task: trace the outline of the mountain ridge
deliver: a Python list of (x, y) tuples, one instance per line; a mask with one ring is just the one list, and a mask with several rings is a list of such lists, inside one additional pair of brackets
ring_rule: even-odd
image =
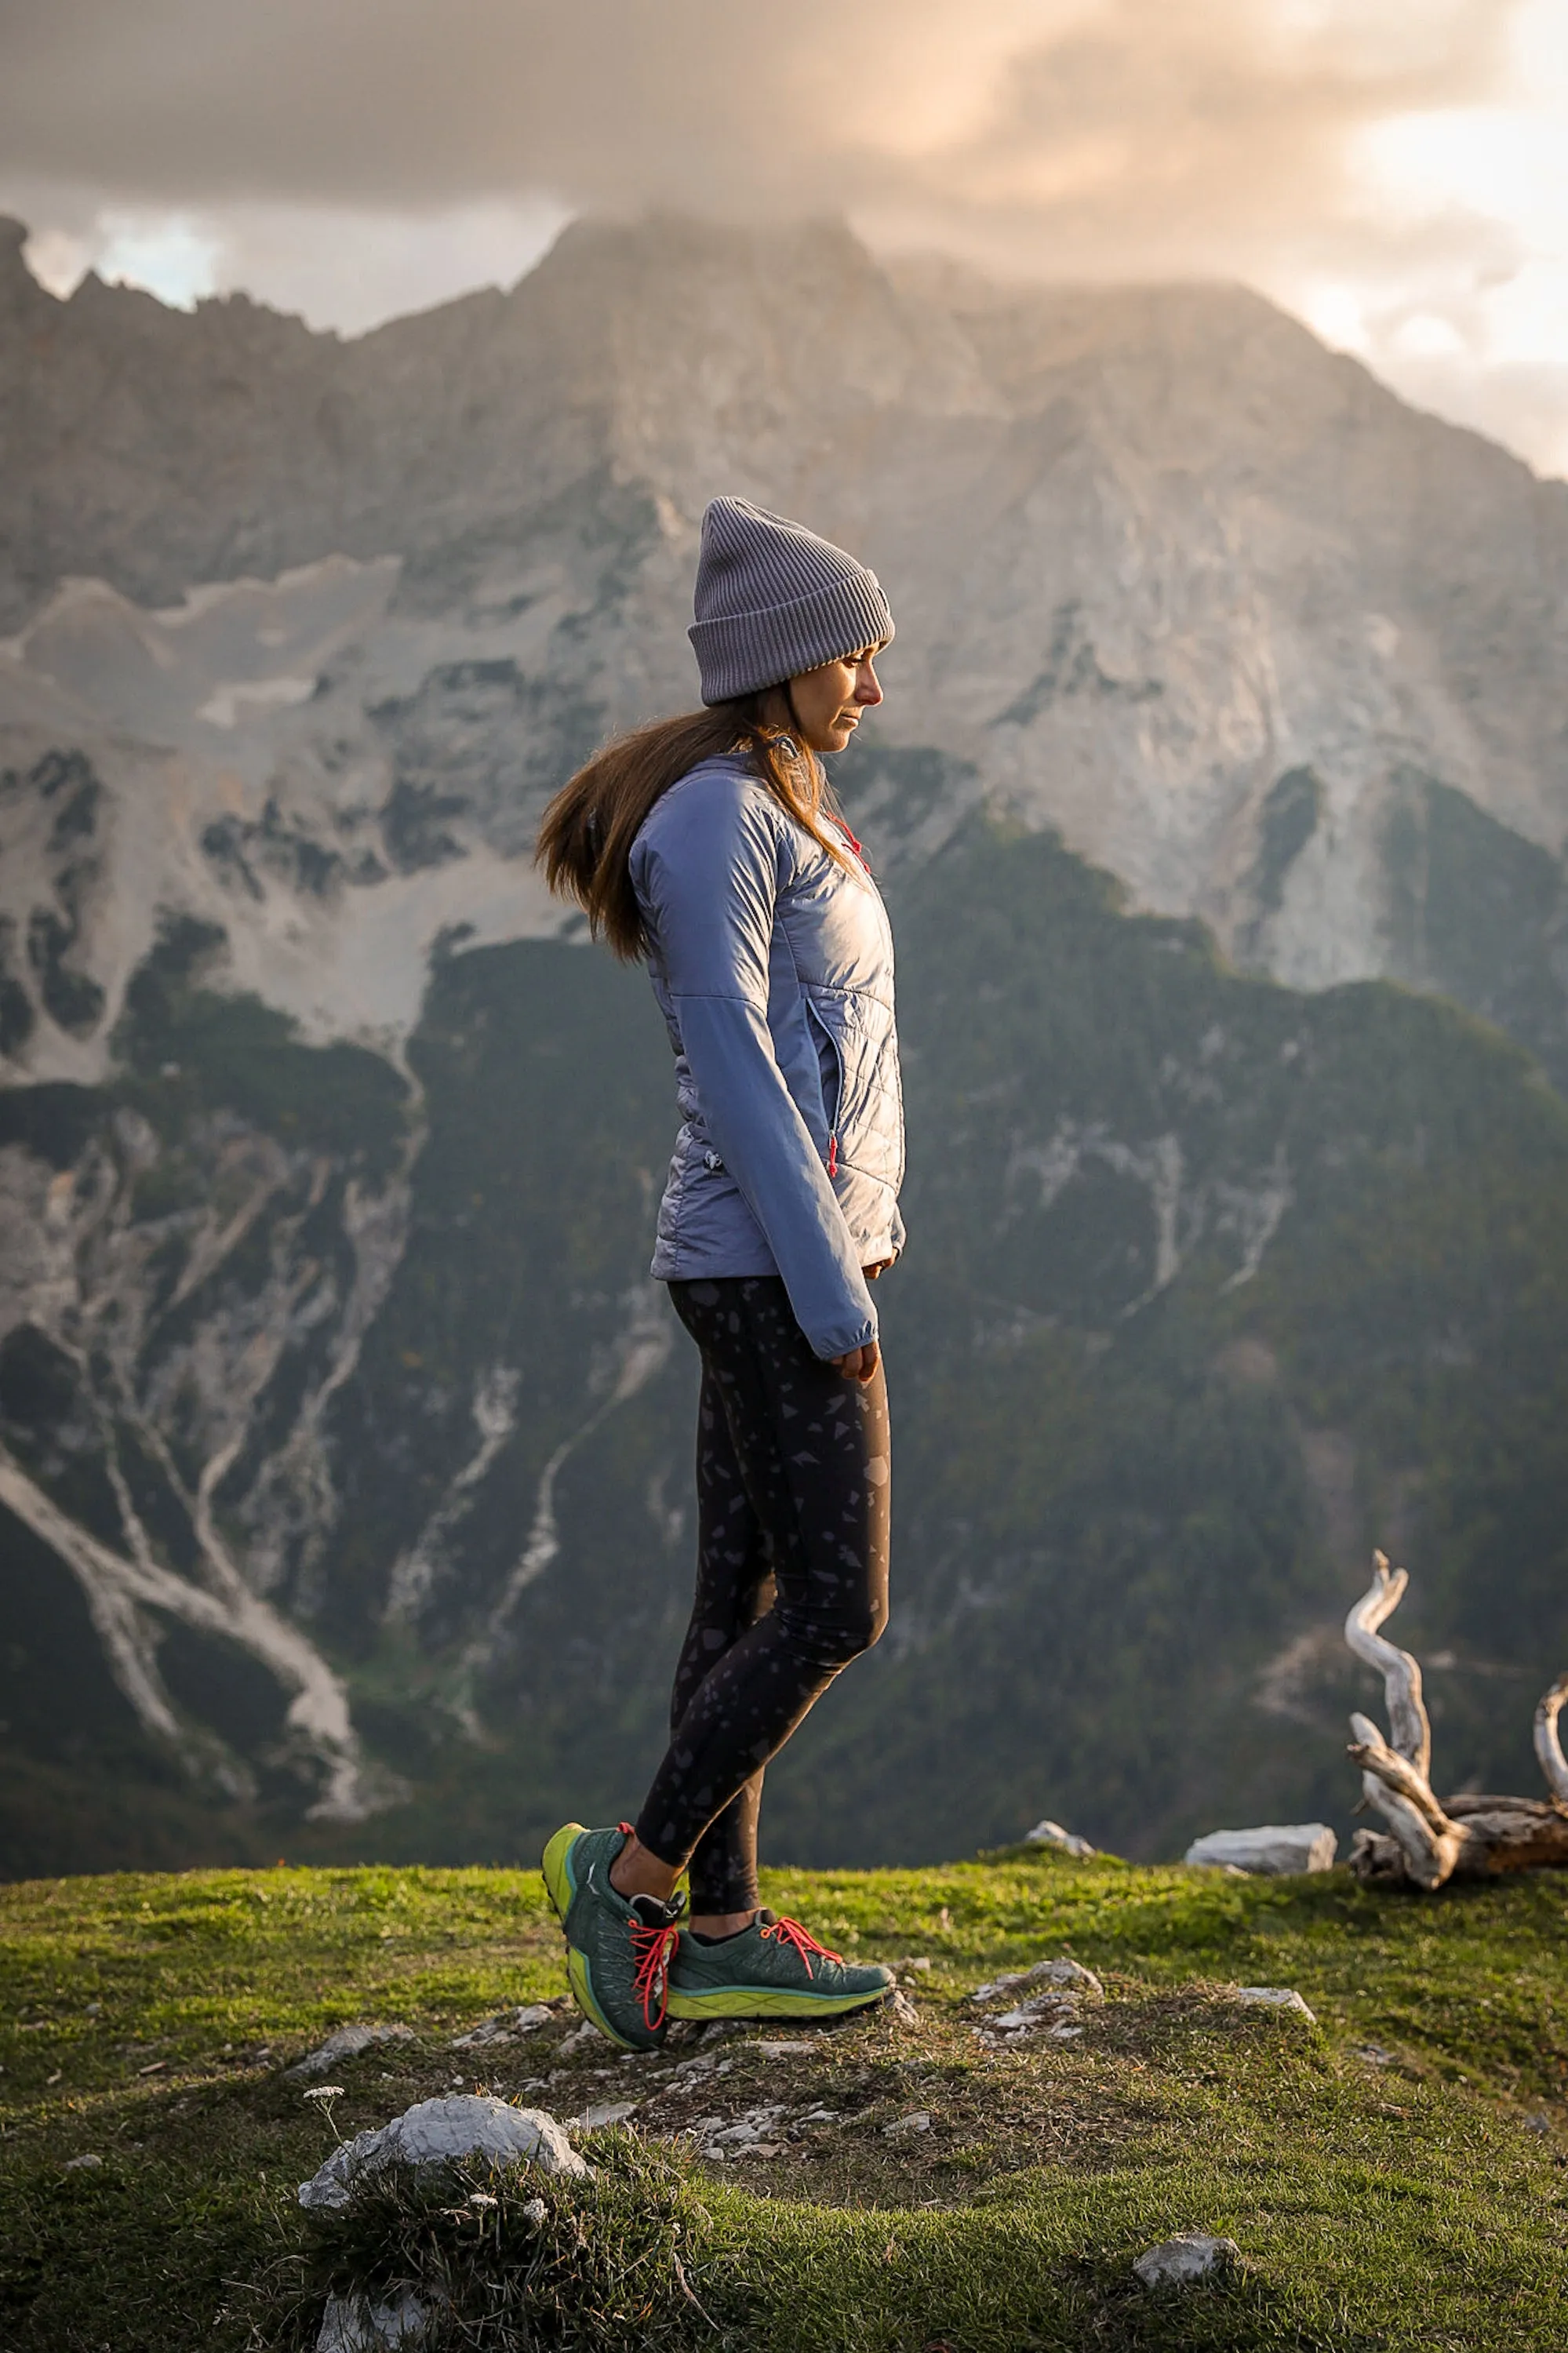
[[(286, 825), (324, 844), (343, 811), (334, 773), (357, 765), (386, 815), (451, 801), (465, 746), (489, 733), (469, 830), (513, 859), (549, 787), (608, 731), (693, 700), (683, 622), (701, 504), (720, 484), (806, 515), (859, 547), (890, 582), (900, 625), (878, 738), (890, 751), (941, 756), (958, 822), (974, 797), (1062, 835), (1159, 913), (1200, 914), (1237, 960), (1304, 987), (1379, 973), (1457, 993), (1496, 1018), (1419, 918), (1427, 836), (1457, 795), (1552, 863), (1555, 884), (1524, 885), (1500, 840), (1485, 885), (1536, 942), (1536, 1050), (1568, 1068), (1562, 871), (1568, 805), (1552, 672), (1568, 616), (1568, 493), (1475, 436), (1420, 416), (1258, 297), (1236, 289), (1021, 289), (873, 259), (840, 224), (746, 232), (662, 219), (630, 227), (576, 223), (511, 294), (475, 295), (344, 344), (236, 300), (175, 314), (127, 290), (84, 289), (62, 305), (32, 283), (16, 251), (0, 303), (0, 430), (16, 457), (0, 494), (0, 600), (16, 632), (0, 659), (0, 726), (37, 705), (40, 633), (62, 636), (59, 575), (99, 575), (132, 606), (162, 606), (326, 563), (402, 567), (380, 619), (299, 681), (312, 690), (291, 735), (254, 691), (218, 741), (174, 735), (208, 777), (245, 770), (243, 822), (261, 824), (270, 793)], [(89, 689), (53, 733), (127, 723)], [(409, 712), (418, 743), (387, 740), (392, 711)]]

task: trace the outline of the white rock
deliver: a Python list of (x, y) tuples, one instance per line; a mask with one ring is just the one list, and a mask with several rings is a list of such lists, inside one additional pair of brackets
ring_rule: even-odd
[(1092, 1857), (1097, 1852), (1091, 1843), (1077, 1834), (1068, 1832), (1060, 1824), (1049, 1820), (1043, 1820), (1027, 1833), (1024, 1842), (1045, 1845), (1063, 1852), (1075, 1858)]
[(640, 2104), (634, 2101), (591, 2104), (579, 2114), (565, 2121), (569, 2125), (583, 2129), (592, 2129), (625, 2122), (634, 2112)]
[(720, 2129), (713, 2137), (720, 2141), (738, 2145), (765, 2138), (775, 2129), (785, 2112), (780, 2105), (761, 2105), (748, 2112), (730, 2125)]
[(1229, 1865), (1253, 1875), (1279, 1875), (1326, 1871), (1333, 1866), (1339, 1842), (1332, 1828), (1320, 1822), (1294, 1825), (1266, 1825), (1246, 1830), (1213, 1831), (1193, 1841), (1183, 1859), (1189, 1865)]
[(590, 2169), (573, 2148), (560, 2122), (542, 2110), (516, 2108), (495, 2097), (466, 2095), (419, 2102), (385, 2126), (366, 2131), (335, 2149), (313, 2179), (299, 2187), (299, 2204), (311, 2211), (346, 2208), (359, 2182), (396, 2164), (419, 2168), (475, 2158), (503, 2168), (532, 2160), (548, 2173), (591, 2179)]
[(1104, 1986), (1094, 1972), (1065, 1955), (1035, 1964), (1024, 1975), (1022, 1982), (1046, 1984), (1067, 1989), (1074, 1997), (1104, 2000)]
[(1219, 2274), (1239, 2259), (1239, 2249), (1232, 2239), (1183, 2232), (1148, 2250), (1131, 2266), (1137, 2277), (1148, 2288), (1197, 2283)]
[(918, 2023), (918, 2013), (916, 2003), (903, 1990), (895, 1990), (884, 2005), (884, 2014), (893, 2022), (906, 2029)]
[(407, 2289), (395, 2301), (373, 2304), (361, 2292), (327, 2300), (315, 2353), (411, 2353), (427, 2343), (434, 2314)]
[(1033, 2012), (1054, 2002), (1069, 2002), (1081, 1999), (1104, 2000), (1104, 1986), (1093, 1972), (1065, 1956), (1038, 1962), (1027, 1970), (1007, 1973), (975, 1989), (967, 1999), (976, 2003), (1030, 1984), (1042, 1989), (1030, 2006)]
[(101, 2168), (104, 2162), (102, 2156), (96, 2153), (85, 2153), (66, 2161), (63, 2170), (90, 2170)]
[(973, 1989), (967, 1998), (970, 2002), (980, 2002), (1009, 1990), (1023, 1982), (1027, 1972), (1016, 1971), (1002, 1974)]
[(918, 2110), (909, 2113), (893, 2121), (883, 2128), (883, 2137), (895, 2137), (924, 2134), (931, 2130), (933, 2120), (931, 2113)]
[(1300, 1994), (1296, 1989), (1269, 1987), (1247, 1987), (1238, 1989), (1233, 1999), (1242, 2004), (1298, 2014), (1316, 2024), (1316, 2015)]
[(688, 2090), (721, 2071), (721, 2063), (714, 2056), (696, 2055), (677, 2063), (671, 2071), (665, 2089)]
[(1019, 2033), (1062, 2018), (1065, 1998), (1059, 1994), (1048, 1993), (1016, 2006), (988, 2021), (995, 2031), (1005, 2033)]
[(560, 2055), (571, 2055), (590, 2044), (604, 2042), (607, 2039), (591, 2021), (584, 2020), (558, 2046)]
[(555, 2014), (547, 2005), (536, 2003), (524, 2006), (487, 2018), (453, 2039), (450, 2047), (456, 2049), (479, 2048), (510, 2042), (517, 2037), (534, 2032), (551, 2021)]
[(377, 2025), (358, 2023), (340, 2028), (323, 2043), (284, 2070), (287, 2077), (322, 2075), (343, 2060), (355, 2057), (376, 2045), (408, 2042), (414, 2039), (412, 2030), (402, 2024)]

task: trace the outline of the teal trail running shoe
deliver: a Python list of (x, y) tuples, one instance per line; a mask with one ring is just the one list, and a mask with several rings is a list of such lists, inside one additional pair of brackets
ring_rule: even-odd
[(762, 1909), (750, 1927), (714, 1944), (700, 1943), (691, 1933), (681, 1933), (669, 1980), (669, 2016), (687, 2020), (763, 2017), (802, 2018), (842, 2014), (882, 2000), (894, 1988), (893, 1973), (882, 1965), (853, 1966), (816, 1940), (796, 1921)]
[(664, 2039), (670, 1965), (680, 1937), (676, 1924), (685, 1900), (679, 1894), (667, 1904), (644, 1894), (628, 1900), (609, 1884), (609, 1869), (630, 1833), (630, 1826), (592, 1831), (570, 1822), (555, 1834), (545, 1850), (542, 1872), (550, 1899), (566, 1932), (569, 1984), (578, 2007), (606, 2036), (628, 2050), (656, 2049)]

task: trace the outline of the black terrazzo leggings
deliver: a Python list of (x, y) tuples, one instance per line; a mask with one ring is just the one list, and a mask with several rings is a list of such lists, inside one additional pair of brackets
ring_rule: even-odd
[(758, 1905), (757, 1824), (764, 1767), (841, 1669), (876, 1641), (886, 1621), (890, 1458), (886, 1397), (882, 1367), (863, 1386), (815, 1356), (795, 1320), (781, 1279), (764, 1277), (671, 1282), (671, 1300), (703, 1356), (697, 1447), (698, 1567), (694, 1607), (673, 1683), (671, 1742), (636, 1826), (641, 1842), (671, 1865), (690, 1862), (691, 1911), (697, 1915), (747, 1911)]

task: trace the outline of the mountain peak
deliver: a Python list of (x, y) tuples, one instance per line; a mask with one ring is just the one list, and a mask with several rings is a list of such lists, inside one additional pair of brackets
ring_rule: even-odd
[(14, 316), (39, 302), (53, 300), (34, 277), (26, 259), (25, 248), (31, 233), (26, 224), (12, 216), (0, 214), (0, 315)]

